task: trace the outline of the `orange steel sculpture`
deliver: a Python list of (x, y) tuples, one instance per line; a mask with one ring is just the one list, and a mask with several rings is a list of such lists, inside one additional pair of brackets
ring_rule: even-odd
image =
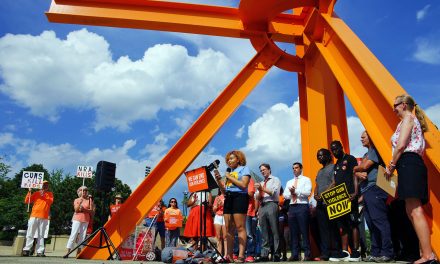
[[(53, 0), (47, 15), (49, 21), (55, 22), (181, 32), (249, 39), (257, 53), (175, 145), (133, 193), (118, 212), (105, 226), (110, 238), (116, 246), (120, 245), (144, 216), (175, 182), (259, 82), (273, 66), (289, 71), (298, 72), (302, 151), (305, 174), (315, 175), (320, 166), (316, 161), (315, 153), (319, 148), (328, 146), (333, 139), (340, 139), (348, 153), (349, 147), (344, 96), (348, 98), (363, 124), (368, 131), (385, 161), (391, 160), (390, 138), (398, 122), (392, 108), (394, 97), (406, 92), (363, 43), (333, 11), (336, 0), (241, 0), (238, 8), (149, 0)], [(440, 251), (440, 175), (439, 170), (440, 158), (440, 135), (438, 129), (428, 120), (430, 130), (426, 135), (427, 147), (425, 159), (429, 171), (430, 193), (430, 204), (425, 206), (432, 232), (432, 241), (435, 251)], [(88, 247), (80, 253), (79, 258), (96, 259), (105, 259), (109, 256), (107, 250)], [(282, 42), (294, 44), (296, 48), (296, 55), (288, 54), (279, 48), (274, 42)], [(98, 245), (99, 239), (95, 237), (89, 244)], [(293, 14), (283, 12), (293, 10)]]

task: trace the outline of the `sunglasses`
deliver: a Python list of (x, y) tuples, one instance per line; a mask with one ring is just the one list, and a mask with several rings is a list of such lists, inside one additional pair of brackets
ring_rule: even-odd
[(170, 201), (170, 203), (177, 203), (177, 201)]
[(393, 104), (393, 108), (395, 108), (400, 105), (404, 103), (405, 102), (400, 102), (396, 104)]

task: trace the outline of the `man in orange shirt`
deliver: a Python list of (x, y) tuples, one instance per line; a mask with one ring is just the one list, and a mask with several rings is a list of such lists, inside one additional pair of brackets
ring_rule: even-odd
[(45, 252), (44, 237), (45, 231), (48, 225), (48, 221), (50, 208), (53, 202), (53, 193), (48, 191), (49, 187), (49, 184), (47, 180), (43, 181), (43, 186), (41, 190), (32, 194), (30, 188), (24, 201), (26, 203), (33, 203), (32, 211), (28, 223), (28, 227), (26, 237), (26, 243), (23, 249), (23, 256), (29, 256), (30, 252), (30, 248), (32, 247), (34, 241), (34, 237), (37, 237), (37, 242), (36, 247), (37, 257), (45, 257), (44, 250)]
[(116, 213), (120, 208), (122, 204), (122, 196), (119, 194), (118, 193), (115, 197), (115, 204), (110, 205), (110, 214), (108, 219), (109, 219), (116, 214)]

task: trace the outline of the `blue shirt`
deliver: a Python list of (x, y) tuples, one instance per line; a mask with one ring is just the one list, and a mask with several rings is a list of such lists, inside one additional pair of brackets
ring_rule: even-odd
[(369, 169), (367, 172), (368, 176), (367, 180), (361, 182), (360, 186), (360, 190), (362, 194), (363, 193), (370, 188), (370, 187), (375, 185), (376, 183), (378, 170), (378, 166), (383, 163), (383, 162), (375, 147), (371, 146), (368, 150), (364, 157), (365, 158), (374, 162), (374, 163)]
[[(236, 168), (230, 173), (231, 177), (233, 177), (236, 179), (242, 181), (240, 180), (244, 177), (250, 177), (250, 171), (248, 167), (244, 166), (239, 166)], [(227, 180), (226, 180), (225, 184), (226, 188), (225, 188), (227, 192), (248, 193), (248, 189), (246, 185), (246, 188), (242, 189), (231, 182)]]

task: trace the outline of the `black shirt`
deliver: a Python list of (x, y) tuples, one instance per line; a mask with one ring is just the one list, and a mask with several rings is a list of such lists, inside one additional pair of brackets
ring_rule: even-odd
[(348, 154), (344, 154), (343, 158), (338, 159), (335, 165), (334, 166), (334, 172), (335, 186), (339, 185), (340, 184), (345, 183), (349, 194), (351, 194), (355, 192), (353, 177), (353, 168), (358, 165), (356, 158), (353, 156)]

